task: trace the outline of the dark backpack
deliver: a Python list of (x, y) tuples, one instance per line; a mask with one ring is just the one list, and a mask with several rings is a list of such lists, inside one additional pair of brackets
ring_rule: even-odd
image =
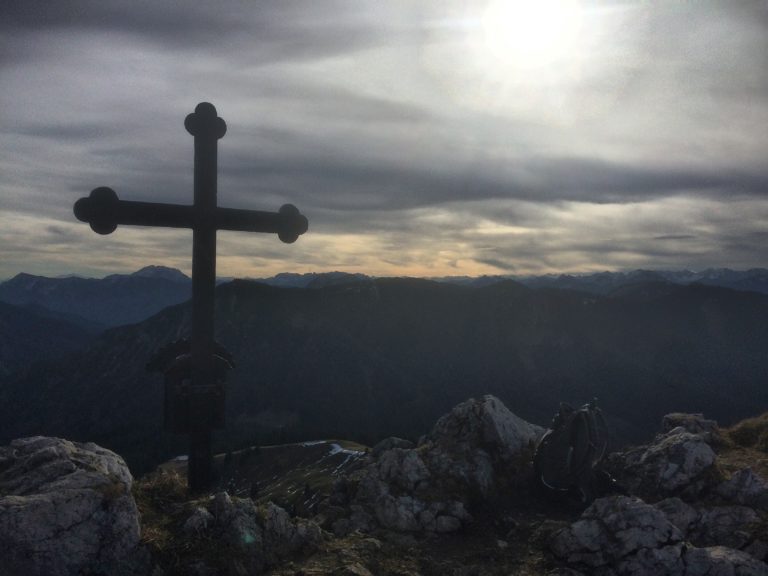
[(600, 467), (607, 451), (608, 443), (608, 428), (601, 411), (593, 401), (577, 409), (562, 403), (552, 422), (552, 429), (546, 432), (538, 443), (534, 457), (534, 468), (537, 482), (545, 489), (577, 498), (582, 504), (590, 502), (603, 493), (609, 491), (614, 481)]

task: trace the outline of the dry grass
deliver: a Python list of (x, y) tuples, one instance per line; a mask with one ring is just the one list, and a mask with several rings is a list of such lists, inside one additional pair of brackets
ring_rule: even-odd
[(174, 518), (173, 511), (184, 503), (188, 498), (185, 480), (174, 471), (159, 470), (138, 480), (133, 486), (133, 494), (142, 519), (142, 541), (147, 545), (153, 553), (161, 555), (171, 547), (174, 539)]
[(731, 427), (720, 430), (720, 442), (718, 442), (716, 450), (718, 454), (718, 466), (727, 476), (745, 468), (749, 468), (768, 481), (768, 412), (762, 415), (744, 420)]
[(727, 435), (736, 445), (747, 448), (752, 448), (768, 453), (768, 412), (759, 416), (741, 421), (729, 429), (725, 431)]
[(113, 501), (127, 494), (127, 488), (126, 484), (120, 481), (113, 481), (97, 487), (96, 490), (98, 490), (106, 501)]

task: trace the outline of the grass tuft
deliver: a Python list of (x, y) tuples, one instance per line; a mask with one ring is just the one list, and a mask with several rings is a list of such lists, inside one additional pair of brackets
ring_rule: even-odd
[(186, 483), (176, 471), (167, 471), (160, 469), (140, 479), (133, 484), (133, 495), (142, 518), (142, 540), (150, 549), (153, 553), (161, 555), (171, 547), (174, 538), (173, 529), (174, 519), (171, 512), (188, 499)]
[(768, 412), (759, 416), (741, 421), (726, 431), (729, 438), (737, 445), (748, 448), (753, 448), (768, 453)]

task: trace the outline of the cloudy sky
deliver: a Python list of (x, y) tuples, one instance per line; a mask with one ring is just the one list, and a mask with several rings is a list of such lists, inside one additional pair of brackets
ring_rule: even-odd
[(162, 263), (190, 272), (191, 232), (122, 226), (110, 236), (99, 236), (72, 217), (72, 203), (98, 186), (112, 186), (122, 199), (192, 203), (192, 140), (182, 120), (201, 101), (211, 101), (229, 126), (219, 145), (219, 205), (272, 211), (290, 201), (310, 218), (310, 231), (292, 246), (266, 235), (219, 232), (218, 273), (225, 276), (261, 277), (277, 273), (340, 270), (381, 275), (529, 274), (653, 268), (759, 267), (768, 264), (768, 2), (505, 1), (258, 1), (2, 0), (0, 16), (0, 279), (22, 271), (53, 276), (71, 273), (98, 276)]

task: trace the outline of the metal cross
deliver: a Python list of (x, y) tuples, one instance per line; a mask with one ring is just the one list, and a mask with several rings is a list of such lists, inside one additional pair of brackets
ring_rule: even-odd
[(225, 230), (276, 233), (282, 242), (291, 243), (308, 230), (308, 221), (293, 205), (285, 204), (277, 213), (217, 207), (217, 142), (226, 132), (226, 125), (212, 104), (203, 102), (185, 120), (185, 128), (194, 138), (194, 205), (180, 205), (119, 200), (116, 193), (110, 188), (100, 187), (93, 190), (89, 197), (79, 199), (74, 206), (74, 214), (79, 220), (88, 222), (93, 230), (100, 234), (111, 234), (119, 224), (187, 228), (193, 229), (192, 296), (193, 309), (191, 343), (190, 445), (188, 483), (192, 491), (207, 490), (213, 482), (211, 435), (213, 420), (209, 393), (216, 381), (214, 338), (214, 297), (216, 273), (216, 231)]

